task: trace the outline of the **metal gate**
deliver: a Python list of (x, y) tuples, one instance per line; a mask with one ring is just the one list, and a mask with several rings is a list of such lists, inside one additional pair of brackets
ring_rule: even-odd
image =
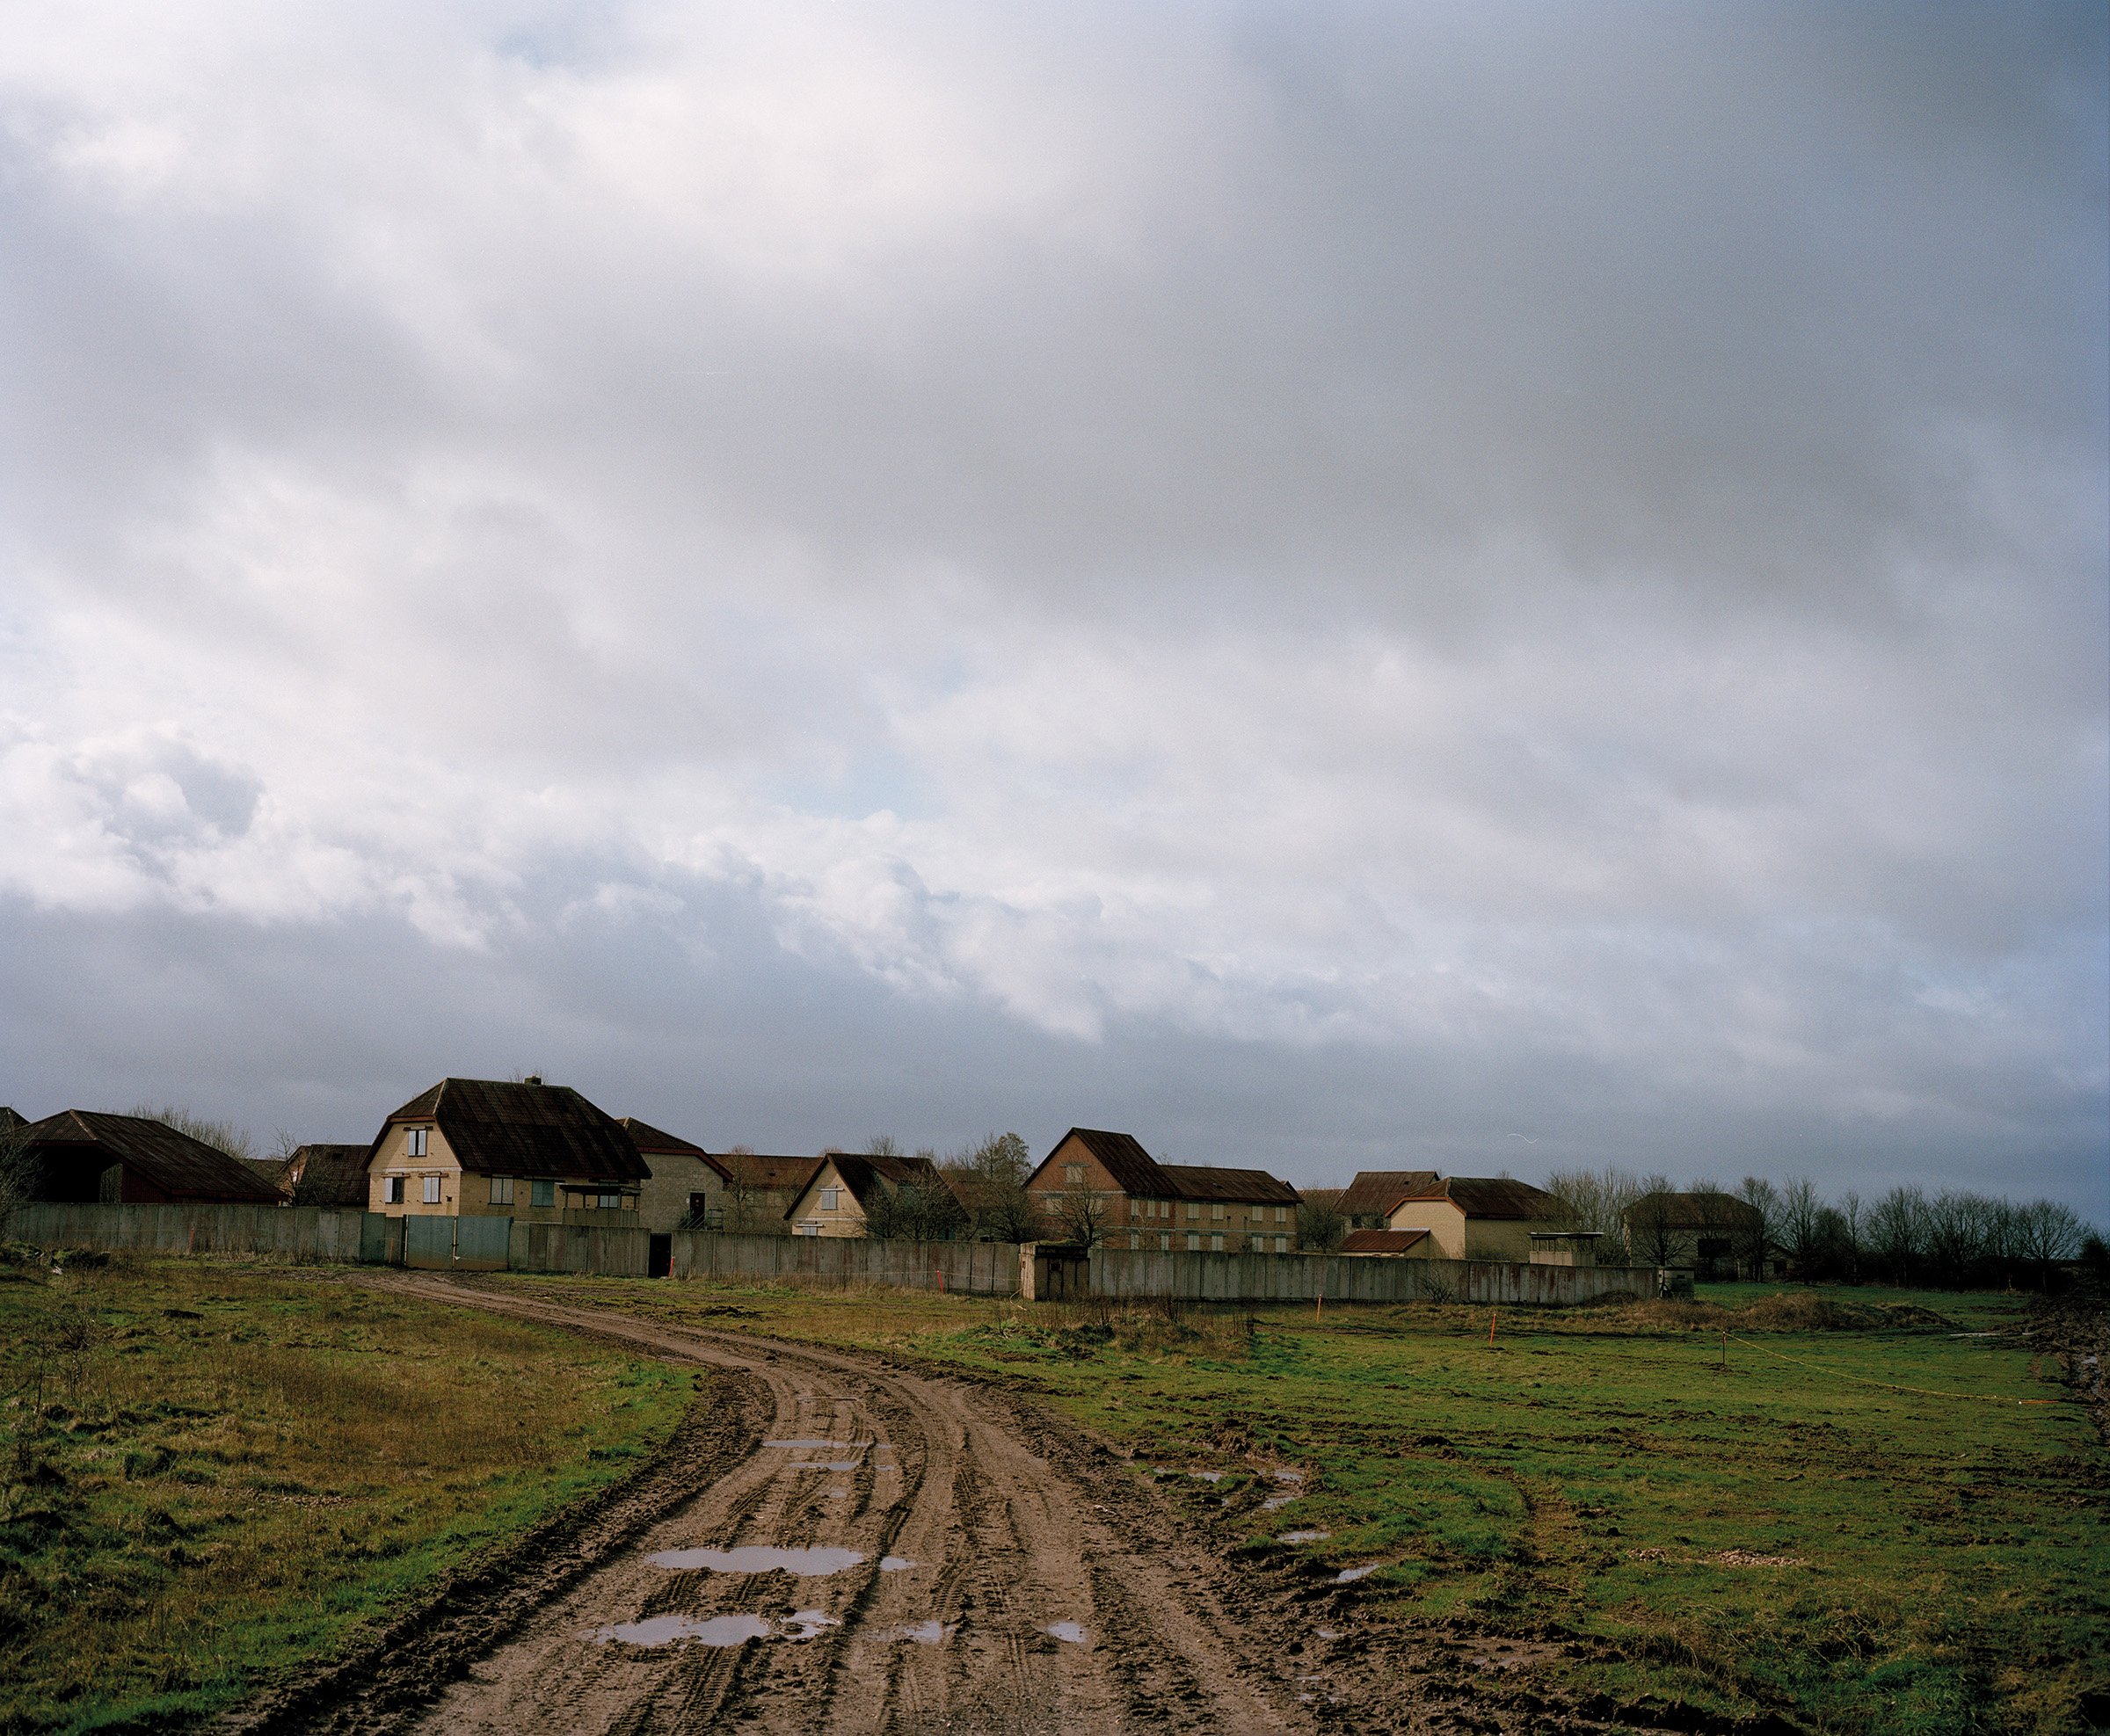
[(419, 1269), (451, 1269), (454, 1263), (455, 1219), (447, 1215), (407, 1216), (403, 1221), (404, 1225), (404, 1263), (409, 1267)]
[(513, 1221), (510, 1217), (469, 1216), (455, 1219), (455, 1264), (457, 1269), (484, 1270), (504, 1270), (507, 1267), (510, 1235)]

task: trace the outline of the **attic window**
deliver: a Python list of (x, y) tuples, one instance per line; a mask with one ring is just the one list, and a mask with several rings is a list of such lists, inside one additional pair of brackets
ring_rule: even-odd
[(419, 1127), (409, 1129), (405, 1135), (404, 1155), (414, 1158), (422, 1158), (427, 1154), (428, 1128)]
[(1075, 1186), (1083, 1184), (1086, 1180), (1086, 1169), (1082, 1164), (1066, 1164), (1063, 1166), (1066, 1184)]
[(822, 1210), (833, 1211), (839, 1209), (839, 1197), (840, 1189), (834, 1187), (824, 1187), (820, 1191), (820, 1206)]

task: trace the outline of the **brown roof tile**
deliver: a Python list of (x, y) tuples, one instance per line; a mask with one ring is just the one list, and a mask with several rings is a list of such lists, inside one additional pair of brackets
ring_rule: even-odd
[(1340, 1252), (1350, 1254), (1397, 1254), (1408, 1253), (1416, 1244), (1429, 1238), (1430, 1232), (1424, 1229), (1395, 1230), (1361, 1229), (1350, 1231), (1342, 1243)]
[(1343, 1217), (1386, 1216), (1401, 1199), (1431, 1187), (1441, 1178), (1434, 1170), (1366, 1170), (1358, 1172), (1349, 1188), (1335, 1201), (1335, 1208)]
[(240, 1160), (154, 1119), (98, 1112), (67, 1110), (23, 1129), (30, 1150), (51, 1155), (94, 1153), (102, 1164), (121, 1163), (142, 1175), (171, 1198), (234, 1203), (278, 1203), (281, 1196), (276, 1187)]
[(1158, 1166), (1173, 1183), (1173, 1198), (1199, 1201), (1293, 1205), (1302, 1202), (1297, 1189), (1262, 1170), (1197, 1165), (1167, 1164)]
[(1071, 1128), (1042, 1162), (1042, 1169), (1067, 1140), (1075, 1137), (1109, 1173), (1124, 1193), (1132, 1197), (1175, 1197), (1165, 1170), (1132, 1136), (1125, 1133), (1083, 1128)]
[(1558, 1198), (1534, 1186), (1514, 1179), (1450, 1177), (1403, 1195), (1394, 1205), (1426, 1199), (1444, 1199), (1458, 1206), (1467, 1217), (1509, 1220), (1558, 1220), (1566, 1214)]
[(391, 1113), (367, 1152), (376, 1153), (389, 1125), (408, 1121), (433, 1121), (464, 1170), (476, 1173), (626, 1182), (649, 1179), (649, 1166), (622, 1126), (571, 1087), (530, 1083), (447, 1078)]
[(728, 1174), (728, 1180), (760, 1191), (802, 1191), (822, 1161), (821, 1157), (764, 1155), (736, 1151), (716, 1154), (712, 1160)]

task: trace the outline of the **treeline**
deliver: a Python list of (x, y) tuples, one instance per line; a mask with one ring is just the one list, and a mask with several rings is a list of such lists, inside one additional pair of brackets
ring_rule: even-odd
[(1023, 1185), (1035, 1166), (1022, 1137), (1009, 1132), (988, 1135), (976, 1145), (943, 1159), (929, 1148), (905, 1155), (891, 1136), (876, 1136), (868, 1142), (865, 1155), (884, 1158), (910, 1157), (928, 1161), (942, 1173), (935, 1185), (908, 1180), (892, 1189), (877, 1188), (864, 1203), (866, 1233), (877, 1238), (1022, 1242), (1041, 1234), (1041, 1221)]
[(2047, 1199), (2021, 1202), (1968, 1190), (1945, 1189), (1931, 1195), (1917, 1185), (1902, 1185), (1868, 1200), (1852, 1189), (1827, 1200), (1807, 1177), (1780, 1183), (1749, 1175), (1732, 1189), (1704, 1179), (1677, 1191), (1665, 1176), (1608, 1168), (1557, 1171), (1545, 1183), (1575, 1225), (1625, 1244), (1631, 1257), (1647, 1264), (1683, 1264), (1701, 1236), (1690, 1213), (1663, 1203), (1678, 1194), (1725, 1202), (1710, 1225), (1740, 1267), (1756, 1272), (1784, 1260), (1793, 1275), (1810, 1280), (1952, 1288), (2048, 1287), (2056, 1268), (2078, 1258), (2099, 1264), (2106, 1258), (2101, 1238), (2069, 1206)]

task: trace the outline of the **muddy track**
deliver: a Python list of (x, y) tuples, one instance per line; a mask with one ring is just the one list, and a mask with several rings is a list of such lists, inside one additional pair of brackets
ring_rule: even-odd
[[(986, 1736), (1154, 1731), (1290, 1732), (1323, 1727), (1328, 1709), (1303, 1705), (1277, 1636), (1257, 1633), (1232, 1610), (1233, 1586), (1204, 1544), (1183, 1546), (1171, 1514), (1101, 1446), (1001, 1393), (916, 1369), (739, 1334), (664, 1326), (607, 1310), (570, 1307), (440, 1277), (375, 1278), (391, 1289), (570, 1328), (715, 1371), (686, 1478), (643, 1478), (621, 1521), (523, 1560), (520, 1551), (404, 1631), (250, 1730), (292, 1732), (742, 1730)], [(756, 1545), (839, 1552), (794, 1558), (805, 1573), (740, 1558), (654, 1556)]]

